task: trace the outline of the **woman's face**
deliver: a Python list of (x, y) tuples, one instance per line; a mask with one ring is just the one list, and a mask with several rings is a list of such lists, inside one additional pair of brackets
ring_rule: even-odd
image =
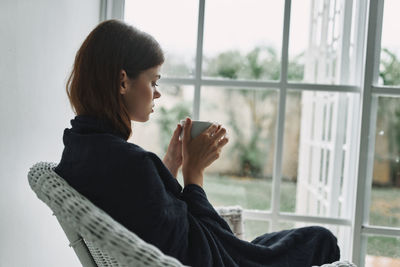
[(121, 71), (121, 83), (120, 92), (122, 96), (124, 102), (128, 110), (129, 115), (131, 120), (140, 122), (144, 122), (149, 120), (150, 113), (154, 112), (153, 108), (154, 106), (154, 99), (160, 98), (161, 94), (157, 90), (157, 80), (161, 78), (159, 73), (161, 65), (148, 69), (144, 71), (135, 79), (130, 79), (124, 70)]

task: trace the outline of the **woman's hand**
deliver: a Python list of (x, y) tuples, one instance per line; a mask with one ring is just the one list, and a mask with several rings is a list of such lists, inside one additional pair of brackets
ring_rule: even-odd
[(203, 173), (204, 169), (217, 159), (219, 158), (222, 147), (227, 144), (229, 140), (226, 136), (226, 129), (214, 124), (212, 125), (197, 137), (192, 139), (190, 134), (192, 126), (191, 120), (187, 117), (185, 124), (182, 142), (182, 149), (183, 161), (182, 170), (184, 181), (184, 185), (192, 184), (203, 185)]
[(177, 127), (174, 132), (170, 142), (165, 156), (164, 157), (163, 162), (169, 170), (174, 176), (176, 179), (178, 172), (178, 171), (181, 166), (183, 161), (182, 150), (182, 140), (179, 140), (179, 136), (183, 127), (179, 124), (178, 123)]

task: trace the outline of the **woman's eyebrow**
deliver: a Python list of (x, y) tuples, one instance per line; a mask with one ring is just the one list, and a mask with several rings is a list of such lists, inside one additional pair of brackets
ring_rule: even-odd
[(158, 74), (157, 76), (156, 74), (157, 79), (160, 79), (161, 77), (162, 76)]

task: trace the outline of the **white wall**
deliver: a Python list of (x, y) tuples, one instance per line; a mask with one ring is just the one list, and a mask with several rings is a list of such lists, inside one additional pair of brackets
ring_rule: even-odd
[(63, 232), (48, 207), (38, 199), (28, 185), (27, 174), (30, 166), (39, 161), (59, 161), (63, 148), (62, 139), (63, 129), (69, 126), (69, 120), (73, 117), (64, 88), (67, 75), (71, 68), (75, 54), (81, 43), (90, 31), (99, 22), (100, 0), (0, 0), (0, 206), (0, 267), (31, 266), (66, 266), (71, 267), (80, 265)]

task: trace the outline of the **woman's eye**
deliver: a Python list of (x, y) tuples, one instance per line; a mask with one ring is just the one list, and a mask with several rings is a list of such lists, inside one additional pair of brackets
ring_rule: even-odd
[(153, 82), (152, 85), (153, 87), (157, 87), (159, 85), (155, 82)]

